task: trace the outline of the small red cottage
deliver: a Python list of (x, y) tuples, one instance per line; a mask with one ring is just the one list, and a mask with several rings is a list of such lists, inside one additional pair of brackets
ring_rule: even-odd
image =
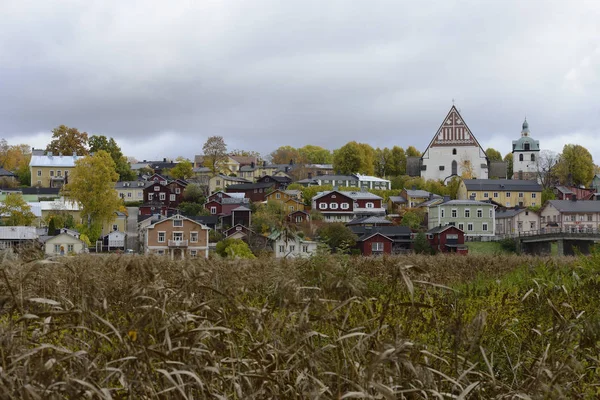
[(434, 228), (427, 231), (427, 238), (432, 248), (438, 252), (448, 253), (449, 252), (454, 252), (462, 254), (468, 254), (468, 249), (464, 242), (464, 232), (455, 226), (447, 225)]
[(366, 256), (387, 254), (391, 254), (393, 241), (392, 239), (378, 232), (367, 232), (357, 240), (357, 246), (360, 250), (362, 255)]

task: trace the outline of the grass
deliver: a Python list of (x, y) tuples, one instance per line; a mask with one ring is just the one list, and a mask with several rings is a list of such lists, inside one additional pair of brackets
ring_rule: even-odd
[(5, 257), (0, 263), (0, 399), (34, 398), (127, 398), (340, 399), (357, 398), (380, 399), (598, 398), (597, 372), (600, 368), (600, 277), (600, 255), (583, 258), (541, 258), (501, 254), (420, 256), (369, 258), (322, 254), (309, 260), (201, 260), (173, 262), (164, 258), (139, 256), (69, 257), (50, 262), (24, 261)]

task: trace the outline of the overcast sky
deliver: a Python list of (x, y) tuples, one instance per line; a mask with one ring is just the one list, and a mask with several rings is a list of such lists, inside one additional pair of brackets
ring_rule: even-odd
[(526, 115), (534, 138), (540, 140), (541, 148), (560, 151), (565, 143), (583, 144), (590, 150), (596, 163), (600, 162), (600, 1), (502, 0), (440, 1), (275, 0), (103, 1), (0, 0), (0, 135), (13, 144), (24, 143), (43, 148), (49, 143), (52, 129), (60, 124), (115, 138), (127, 155), (146, 160), (200, 154), (207, 136), (222, 135), (230, 150), (238, 148), (258, 151), (264, 155), (282, 145), (302, 146), (310, 143), (333, 149), (353, 140), (379, 147), (414, 145), (423, 152), (455, 100), (469, 128), (485, 148), (492, 146), (504, 154), (511, 152), (511, 141), (518, 138)]

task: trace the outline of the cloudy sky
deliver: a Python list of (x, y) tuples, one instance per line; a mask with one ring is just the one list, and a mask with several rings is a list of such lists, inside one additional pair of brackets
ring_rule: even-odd
[(222, 135), (230, 149), (242, 148), (267, 154), (279, 146), (314, 144), (334, 149), (353, 139), (378, 147), (413, 145), (423, 151), (455, 101), (468, 125), (484, 147), (491, 146), (506, 154), (519, 134), (526, 115), (533, 135), (542, 142), (540, 147), (560, 151), (566, 142), (585, 145), (600, 162), (600, 1), (508, 0), (439, 1), (277, 0), (103, 1), (1, 0), (0, 5), (0, 135), (12, 144), (27, 143), (36, 147), (46, 147), (53, 128), (63, 123), (87, 132), (115, 137), (126, 154), (141, 159), (199, 155), (207, 136)]

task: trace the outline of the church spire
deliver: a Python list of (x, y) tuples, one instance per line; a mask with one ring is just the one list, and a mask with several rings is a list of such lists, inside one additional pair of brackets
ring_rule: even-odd
[(530, 134), (528, 123), (526, 117), (525, 119), (522, 126), (522, 131), (521, 133), (522, 137), (526, 137), (529, 136), (529, 132)]

